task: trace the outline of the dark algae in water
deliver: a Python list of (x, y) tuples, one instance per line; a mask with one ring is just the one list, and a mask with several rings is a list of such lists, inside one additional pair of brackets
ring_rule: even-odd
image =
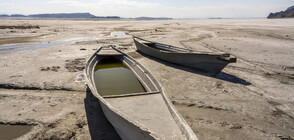
[(142, 85), (133, 72), (124, 65), (120, 60), (113, 58), (109, 58), (105, 59), (105, 58), (99, 62), (95, 68), (95, 75), (94, 73), (95, 84), (99, 94), (102, 96), (117, 95), (125, 94), (136, 93), (146, 92), (146, 90)]
[(30, 131), (33, 126), (25, 125), (10, 125), (0, 124), (0, 140), (9, 140), (17, 138), (25, 134)]

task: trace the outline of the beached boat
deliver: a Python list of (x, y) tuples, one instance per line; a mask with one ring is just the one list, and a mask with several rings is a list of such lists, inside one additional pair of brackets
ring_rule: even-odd
[[(142, 139), (176, 139), (183, 140), (187, 139), (192, 140), (197, 140), (197, 137), (189, 126), (173, 106), (165, 92), (151, 74), (140, 64), (131, 57), (114, 47), (100, 47), (90, 58), (87, 62), (85, 72), (87, 76), (86, 80), (88, 86), (95, 97), (99, 99), (103, 112), (116, 131), (122, 139), (133, 140)], [(116, 94), (122, 90), (114, 90), (117, 88), (113, 87), (116, 81), (119, 81), (119, 85), (126, 83), (128, 83), (128, 81), (123, 82), (118, 80), (125, 78), (118, 78), (113, 81), (108, 81), (110, 77), (106, 78), (105, 82), (109, 82), (114, 84), (108, 84), (104, 87), (100, 87), (103, 83), (101, 80), (103, 76), (99, 78), (99, 69), (105, 70), (109, 68), (109, 65), (103, 67), (103, 64), (116, 60), (120, 62), (135, 75), (136, 78), (144, 90), (137, 92), (136, 91)], [(115, 73), (107, 73), (104, 75), (112, 76), (116, 77)], [(103, 90), (112, 91), (108, 93)], [(123, 69), (118, 71), (124, 71)], [(129, 74), (123, 74), (124, 76)]]
[(226, 53), (220, 53), (222, 52), (217, 53), (213, 52), (202, 52), (173, 46), (159, 43), (153, 42), (137, 37), (133, 37), (136, 46), (138, 51), (153, 57), (172, 63), (190, 67), (200, 70), (202, 70), (210, 73), (217, 74), (221, 72), (224, 67), (230, 63), (234, 63), (237, 59), (234, 57), (230, 56), (230, 54)]

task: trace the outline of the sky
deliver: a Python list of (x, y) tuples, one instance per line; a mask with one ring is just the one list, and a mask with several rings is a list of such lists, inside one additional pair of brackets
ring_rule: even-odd
[(209, 18), (213, 17), (232, 18), (267, 17), (270, 12), (276, 12), (284, 10), (293, 5), (294, 5), (294, 0), (0, 0), (0, 14), (24, 14), (26, 15), (31, 14), (54, 13), (75, 13), (88, 12), (97, 16), (117, 16), (129, 18), (130, 17), (139, 17), (143, 16), (154, 17), (189, 18)]

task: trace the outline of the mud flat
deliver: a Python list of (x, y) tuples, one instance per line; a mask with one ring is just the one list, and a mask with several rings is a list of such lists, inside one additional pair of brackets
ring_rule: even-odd
[[(101, 45), (115, 45), (123, 51), (128, 53), (148, 69), (164, 88), (175, 106), (191, 127), (199, 139), (211, 140), (224, 139), (278, 139), (294, 139), (294, 60), (294, 19), (281, 19), (269, 20), (265, 19), (235, 20), (154, 20), (150, 21), (122, 20), (109, 21), (97, 20), (40, 20), (0, 19), (0, 27), (20, 27), (0, 29), (0, 50), (8, 50), (7, 46), (16, 45), (44, 44), (87, 38), (101, 38), (109, 36), (114, 31), (123, 31), (130, 35), (135, 35), (146, 39), (176, 46), (206, 51), (211, 50), (216, 50), (230, 53), (238, 58), (238, 63), (230, 64), (218, 76), (213, 76), (188, 68), (164, 62), (154, 58), (143, 55), (135, 51), (135, 47), (131, 38), (117, 38), (102, 40), (83, 41), (59, 46), (18, 51), (0, 54), (0, 110), (0, 125), (20, 125), (33, 127), (19, 139), (52, 139), (56, 138), (73, 139), (120, 139), (102, 114), (98, 101), (93, 97), (83, 81), (83, 71), (86, 59)], [(40, 27), (38, 28), (20, 28), (23, 27)]]

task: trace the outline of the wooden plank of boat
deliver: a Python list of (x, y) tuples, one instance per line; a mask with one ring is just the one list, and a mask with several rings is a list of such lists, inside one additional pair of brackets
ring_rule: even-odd
[[(90, 58), (87, 62), (85, 72), (87, 76), (86, 80), (88, 86), (93, 94), (99, 99), (103, 112), (116, 131), (122, 139), (134, 140), (141, 139), (178, 139), (182, 140), (186, 139), (193, 140), (197, 140), (197, 137), (189, 126), (173, 106), (165, 92), (151, 74), (140, 64), (128, 55), (113, 47), (108, 48), (106, 47), (100, 47)], [(146, 92), (138, 93), (132, 93), (120, 95), (100, 96), (99, 91), (96, 87), (94, 79), (94, 70), (96, 66), (101, 60), (110, 58), (109, 56), (119, 60), (131, 70), (146, 89)]]
[(134, 36), (133, 39), (137, 48), (138, 51), (148, 55), (168, 62), (177, 64), (194, 68), (196, 69), (205, 71), (210, 73), (217, 74), (221, 72), (224, 67), (230, 63), (233, 63), (237, 61), (236, 57), (229, 56), (231, 55), (227, 53), (215, 52), (203, 52), (182, 48), (173, 46), (159, 43), (153, 42), (137, 37)]

